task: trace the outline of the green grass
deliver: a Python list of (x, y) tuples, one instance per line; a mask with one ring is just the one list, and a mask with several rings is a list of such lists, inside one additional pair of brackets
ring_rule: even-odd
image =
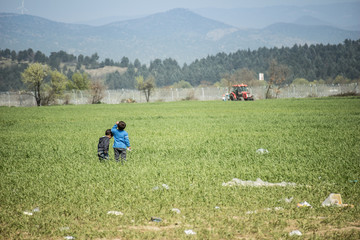
[[(360, 98), (321, 98), (316, 99), (298, 99), (268, 100), (249, 102), (191, 101), (164, 103), (37, 107), (27, 108), (0, 108), (1, 143), (0, 148), (1, 161), (0, 166), (0, 239), (63, 239), (66, 235), (80, 239), (287, 239), (292, 230), (301, 230), (304, 239), (360, 239), (360, 184), (349, 181), (360, 179)], [(112, 148), (109, 163), (99, 163), (96, 155), (98, 138), (119, 119), (126, 122), (133, 151), (128, 153), (128, 162), (124, 166), (115, 163)], [(284, 182), (295, 182), (297, 187), (225, 187), (221, 184), (234, 178), (254, 181), (258, 178), (273, 183)], [(321, 207), (321, 203), (331, 193), (340, 193), (344, 202), (355, 207)], [(297, 208), (297, 202), (308, 201), (314, 208)], [(37, 207), (41, 210), (31, 216), (25, 215), (23, 211), (31, 211)], [(108, 215), (107, 211), (121, 211), (123, 216)], [(256, 154), (258, 148), (266, 148), (269, 154)], [(183, 232), (190, 228), (197, 234), (190, 237)], [(161, 222), (150, 222), (151, 217), (161, 217)], [(280, 200), (291, 197), (293, 201), (289, 203)], [(173, 207), (181, 210), (180, 214), (172, 212)], [(163, 189), (162, 184), (168, 185), (170, 189)]]

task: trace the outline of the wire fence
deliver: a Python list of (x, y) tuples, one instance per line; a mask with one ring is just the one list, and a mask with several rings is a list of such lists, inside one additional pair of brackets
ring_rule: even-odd
[[(274, 98), (295, 98), (318, 97), (324, 97), (349, 93), (360, 94), (358, 83), (351, 83), (353, 84), (319, 85), (291, 85), (278, 89), (280, 90), (270, 89), (270, 95)], [(186, 100), (198, 100), (202, 101), (219, 100), (224, 100), (224, 98), (228, 92), (228, 88), (207, 87), (203, 88), (193, 88), (179, 89), (167, 88), (155, 89), (150, 96), (150, 102), (166, 102)], [(142, 103), (147, 101), (142, 91), (125, 89), (119, 89), (117, 90), (106, 90), (101, 101), (102, 103), (111, 104), (116, 104), (132, 102)], [(36, 102), (34, 97), (31, 93), (15, 92), (0, 92), (0, 106), (36, 106)], [(57, 104), (72, 104), (76, 105), (81, 104), (90, 104), (92, 101), (92, 96), (90, 91), (74, 91), (66, 92), (63, 98), (57, 100)], [(249, 87), (250, 93), (254, 95), (254, 100), (264, 99), (266, 98), (267, 86)]]

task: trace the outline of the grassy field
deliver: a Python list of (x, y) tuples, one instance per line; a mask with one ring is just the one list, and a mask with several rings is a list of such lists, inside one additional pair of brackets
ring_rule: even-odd
[[(358, 182), (360, 173), (360, 98), (319, 98), (308, 99), (261, 100), (252, 102), (190, 101), (164, 103), (35, 107), (29, 108), (0, 108), (1, 145), (0, 182), (0, 239), (105, 239), (288, 239), (292, 230), (299, 230), (302, 234), (301, 239), (360, 239), (360, 186)], [(99, 163), (96, 155), (98, 138), (119, 119), (126, 122), (133, 151), (128, 152), (128, 162), (124, 165), (115, 163), (112, 148), (110, 152), (111, 162)], [(234, 178), (254, 181), (258, 178), (269, 183), (294, 183), (288, 186), (223, 186)], [(344, 202), (355, 207), (322, 207), (321, 204), (331, 193), (340, 193)], [(312, 207), (297, 207), (297, 203), (307, 201)], [(256, 152), (260, 148), (267, 149), (269, 153), (261, 154)], [(160, 222), (151, 221), (152, 217), (162, 218)], [(186, 234), (186, 230), (192, 230), (196, 235)], [(116, 210), (118, 215), (107, 213)]]

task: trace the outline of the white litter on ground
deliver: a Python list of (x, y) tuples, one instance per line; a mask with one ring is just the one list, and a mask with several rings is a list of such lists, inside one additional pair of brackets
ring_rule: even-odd
[(107, 214), (118, 215), (116, 216), (123, 215), (123, 213), (118, 211), (108, 211)]
[(40, 212), (40, 211), (39, 207), (34, 208), (32, 211), (35, 212)]
[(246, 186), (257, 187), (261, 187), (266, 186), (264, 187), (275, 186), (279, 186), (283, 187), (290, 186), (296, 186), (296, 183), (288, 182), (275, 183), (265, 182), (263, 181), (259, 178), (256, 179), (256, 181), (250, 181), (252, 180), (244, 181), (242, 180), (237, 178), (233, 178), (232, 180), (226, 183), (222, 183), (222, 186)]
[(246, 214), (253, 214), (257, 213), (257, 210), (253, 211), (247, 211)]
[(174, 208), (170, 211), (175, 212), (178, 214), (182, 213), (181, 212), (179, 209), (175, 208)]
[(32, 211), (24, 211), (23, 214), (31, 216), (34, 215), (32, 214), (36, 212), (40, 212), (40, 211), (39, 207), (34, 208)]
[(185, 232), (184, 230), (185, 234), (190, 235), (194, 235), (197, 233), (192, 230), (185, 230)]
[(63, 238), (66, 238), (64, 239), (71, 240), (76, 238), (72, 236), (67, 236)]
[(323, 201), (322, 206), (340, 206), (344, 203), (342, 203), (342, 199), (340, 194), (331, 193), (328, 197), (329, 198), (327, 198)]
[(299, 230), (295, 230), (291, 232), (288, 234), (291, 236), (301, 236), (302, 234)]
[(261, 148), (259, 149), (258, 150), (257, 148), (256, 153), (263, 154), (268, 153), (270, 152), (266, 149)]
[(153, 187), (153, 191), (160, 190), (160, 189), (164, 189), (169, 190), (169, 186), (166, 184), (162, 184), (161, 187), (157, 186)]

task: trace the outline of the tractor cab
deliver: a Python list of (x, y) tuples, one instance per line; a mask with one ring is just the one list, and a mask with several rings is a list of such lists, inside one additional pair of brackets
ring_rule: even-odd
[(229, 97), (230, 97), (230, 100), (235, 100), (233, 101), (242, 100), (254, 100), (253, 97), (248, 90), (248, 85), (244, 84), (237, 84), (239, 85), (234, 85), (232, 86), (232, 90)]
[(244, 92), (248, 92), (248, 86), (245, 84), (241, 84), (237, 85), (233, 85), (232, 87), (232, 91), (235, 91), (239, 93)]

